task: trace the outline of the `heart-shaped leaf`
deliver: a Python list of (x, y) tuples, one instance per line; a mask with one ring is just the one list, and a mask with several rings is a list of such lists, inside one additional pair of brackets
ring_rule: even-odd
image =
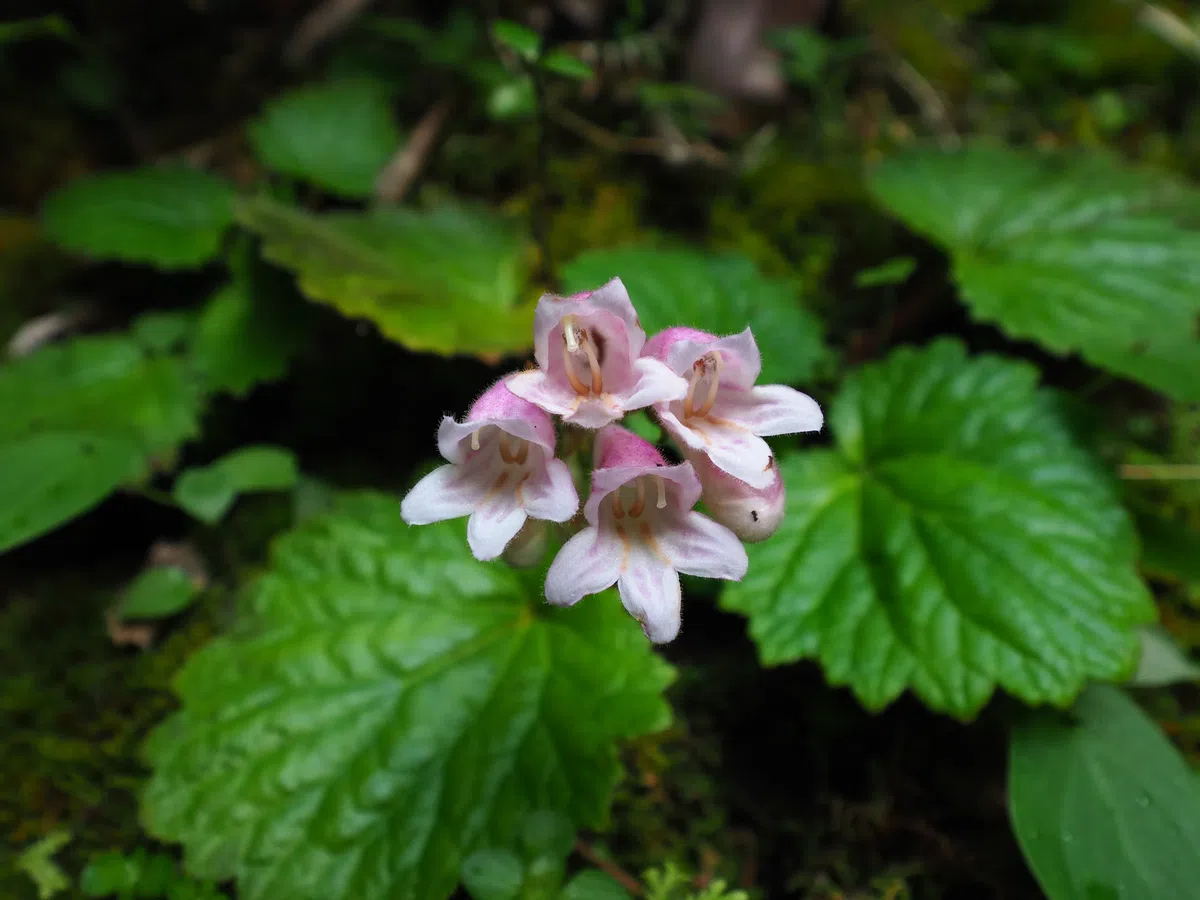
[(560, 809), (579, 826), (601, 822), (618, 772), (614, 740), (660, 729), (670, 720), (661, 692), (672, 676), (611, 594), (562, 612), (545, 606), (538, 586), (513, 570), (472, 559), (460, 523), (414, 528), (402, 524), (394, 498), (365, 494), (344, 499), (333, 513), (311, 519), (276, 544), (270, 569), (249, 594), (248, 619), (236, 637), (218, 639), (191, 659), (177, 681), (182, 709), (152, 736), (147, 753), (155, 770), (144, 799), (144, 824), (159, 838), (182, 841), (191, 871), (212, 879), (237, 878), (240, 898), (435, 900), (450, 896), (463, 861), (475, 848), (505, 845), (533, 808)]
[(838, 449), (791, 456), (781, 463), (788, 496), (785, 521), (771, 540), (749, 547), (749, 574), (723, 591), (724, 606), (747, 614), (764, 663), (774, 664), (807, 657), (818, 658), (831, 682), (850, 685), (866, 706), (879, 709), (909, 687), (930, 706), (965, 718), (975, 714), (998, 685), (1030, 703), (1069, 703), (1089, 679), (1120, 679), (1132, 674), (1138, 656), (1138, 625), (1153, 619), (1154, 609), (1135, 569), (1137, 549), (1131, 526), (1107, 475), (1076, 442), (1029, 365), (986, 356), (970, 360), (954, 341), (942, 341), (922, 350), (902, 349), (851, 376), (831, 406), (828, 421)]

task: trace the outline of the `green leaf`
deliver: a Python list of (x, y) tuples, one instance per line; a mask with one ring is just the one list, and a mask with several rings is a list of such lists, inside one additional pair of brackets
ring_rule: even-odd
[(1140, 687), (1152, 687), (1200, 680), (1200, 665), (1192, 661), (1162, 626), (1153, 626), (1141, 630), (1141, 651), (1138, 668), (1130, 683)]
[(125, 619), (158, 619), (173, 616), (189, 606), (200, 591), (188, 573), (176, 566), (152, 566), (143, 571), (127, 589), (120, 606), (120, 618)]
[(79, 178), (53, 194), (42, 209), (42, 221), (47, 234), (66, 249), (95, 258), (150, 264), (166, 269), (193, 267), (212, 260), (218, 253), (224, 233), (232, 223), (234, 190), (229, 183), (209, 173), (176, 166), (137, 169), (129, 172), (99, 174)]
[(1145, 713), (1118, 688), (1093, 685), (1079, 699), (1069, 717), (1035, 713), (1013, 731), (1009, 768), (1009, 806), (1014, 832), (1032, 870), (1050, 900), (1092, 900), (1097, 897), (1131, 900), (1190, 896), (1200, 878), (1200, 779)]
[(900, 284), (906, 281), (916, 269), (918, 263), (912, 257), (903, 256), (893, 258), (877, 266), (859, 271), (855, 276), (854, 281), (855, 287), (864, 288)]
[(310, 182), (336, 195), (349, 198), (365, 198), (373, 194), (376, 178), (400, 145), (401, 135), (393, 116), (386, 89), (377, 82), (367, 79), (345, 79), (301, 88), (288, 93), (268, 104), (262, 116), (250, 126), (249, 135), (256, 154), (265, 165), (279, 173)]
[(1150, 575), (1167, 580), (1200, 585), (1200, 535), (1185, 522), (1154, 513), (1142, 511), (1135, 514), (1142, 547), (1142, 566)]
[(86, 897), (104, 897), (131, 892), (137, 885), (140, 869), (138, 864), (121, 853), (111, 852), (97, 857), (86, 866), (80, 877), (80, 888)]
[(537, 58), (542, 40), (538, 34), (529, 28), (509, 20), (499, 19), (492, 23), (491, 32), (494, 40), (516, 52), (522, 59), (531, 62)]
[(595, 869), (589, 869), (579, 873), (565, 886), (560, 896), (560, 900), (629, 900), (630, 895), (624, 888), (609, 876)]
[(304, 302), (289, 303), (269, 286), (267, 279), (235, 277), (234, 281), (221, 288), (208, 302), (201, 313), (190, 347), (193, 362), (202, 374), (209, 389), (244, 397), (256, 384), (278, 380), (284, 376), (292, 358), (308, 340), (310, 334)]
[(997, 324), (1013, 337), (1035, 340), (1056, 353), (1078, 352), (1090, 362), (1186, 401), (1200, 398), (1200, 234), (1195, 213), (1200, 194), (1162, 174), (1123, 167), (1104, 158), (1041, 155), (976, 146), (956, 153), (918, 151), (896, 157), (877, 168), (869, 181), (876, 198), (914, 229), (940, 243), (952, 255), (954, 275), (968, 304), (979, 319)]
[(496, 120), (504, 121), (533, 115), (536, 109), (536, 96), (533, 79), (526, 75), (506, 79), (494, 86), (488, 94), (487, 107), (489, 115)]
[(26, 874), (33, 881), (38, 893), (39, 900), (49, 900), (71, 886), (71, 881), (59, 865), (54, 861), (53, 856), (72, 840), (73, 834), (67, 829), (59, 829), (52, 832), (25, 850), (16, 860), (16, 868)]
[(462, 882), (473, 900), (515, 900), (521, 892), (524, 870), (522, 863), (511, 851), (496, 849), (487, 849), (474, 852), (463, 863), (461, 873)]
[(0, 368), (0, 497), (0, 552), (32, 539), (95, 505), (114, 489), (144, 477), (153, 458), (197, 433), (201, 396), (177, 358), (153, 354), (125, 335), (81, 338), (49, 346)]
[(521, 833), (521, 846), (526, 858), (533, 859), (544, 856), (556, 859), (565, 859), (570, 853), (574, 845), (576, 829), (566, 816), (555, 810), (538, 810), (530, 815), (524, 823)]
[(810, 378), (824, 354), (821, 323), (803, 306), (793, 290), (783, 282), (761, 276), (750, 261), (739, 256), (716, 255), (690, 250), (627, 249), (587, 251), (568, 264), (562, 273), (565, 286), (572, 293), (593, 289), (613, 277), (621, 277), (648, 335), (674, 325), (686, 325), (717, 334), (732, 334), (751, 326), (759, 345), (763, 364), (761, 382), (798, 383)]
[(53, 37), (65, 40), (73, 40), (78, 36), (68, 21), (58, 14), (51, 14), (35, 18), (29, 18), (5, 22), (0, 22), (0, 47), (44, 36)]
[(286, 490), (294, 486), (298, 478), (298, 470), (294, 455), (286, 449), (267, 446), (252, 446), (235, 451), (206, 467), (189, 469), (180, 474), (173, 488), (174, 499), (187, 512), (207, 524), (214, 524), (224, 516), (239, 494), (261, 491)]
[(539, 64), (542, 68), (552, 73), (575, 79), (585, 80), (593, 76), (592, 66), (563, 49), (555, 49), (546, 54)]
[(411, 529), (400, 520), (394, 496), (358, 495), (343, 499), (335, 513), (311, 519), (276, 543), (269, 570), (248, 596), (249, 619), (236, 637), (216, 639), (189, 661), (176, 682), (183, 708), (151, 737), (147, 753), (155, 771), (144, 795), (143, 822), (159, 838), (183, 842), (189, 871), (214, 880), (236, 876), (242, 900), (312, 900), (351, 896), (359, 900), (437, 900), (452, 893), (463, 859), (476, 848), (504, 845), (532, 809), (561, 809), (580, 827), (600, 824), (619, 773), (613, 741), (661, 729), (671, 717), (661, 694), (672, 675), (610, 593), (568, 610), (549, 609), (531, 582), (503, 566), (479, 563), (469, 555), (461, 522)]
[(296, 273), (301, 290), (312, 299), (331, 305), (345, 316), (373, 321), (385, 336), (413, 349), (447, 354), (468, 353), (490, 356), (524, 350), (531, 344), (532, 304), (517, 305), (526, 272), (525, 244), (512, 227), (486, 212), (446, 205), (430, 210), (378, 209), (363, 213), (331, 213), (319, 217), (261, 197), (240, 204), (239, 221), (264, 239), (264, 255)]
[(838, 449), (806, 453), (781, 461), (789, 502), (783, 525), (770, 541), (748, 547), (749, 574), (723, 591), (724, 606), (750, 615), (750, 631), (766, 664), (816, 657), (832, 683), (851, 686), (866, 707), (880, 709), (909, 687), (929, 706), (965, 718), (976, 713), (998, 685), (1029, 703), (1068, 704), (1089, 679), (1117, 680), (1132, 674), (1138, 653), (1137, 625), (1152, 620), (1155, 611), (1135, 570), (1137, 543), (1107, 473), (1077, 445), (1048, 392), (1038, 390), (1035, 368), (988, 355), (969, 360), (960, 344), (946, 340), (920, 350), (901, 348), (882, 363), (864, 368), (849, 378), (829, 410), (828, 422)]

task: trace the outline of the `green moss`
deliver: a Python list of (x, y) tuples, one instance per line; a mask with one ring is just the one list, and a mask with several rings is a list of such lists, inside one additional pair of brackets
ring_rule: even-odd
[(110, 583), (111, 572), (92, 572), (53, 576), (26, 587), (0, 611), (0, 656), (4, 686), (0, 693), (0, 843), (12, 859), (0, 858), (0, 896), (14, 900), (35, 897), (32, 883), (10, 865), (18, 852), (57, 828), (70, 829), (74, 838), (55, 858), (74, 877), (91, 856), (112, 849), (130, 850), (146, 842), (138, 827), (136, 794), (145, 773), (139, 755), (145, 734), (174, 707), (168, 684), (182, 661), (214, 634), (213, 612), (220, 604), (215, 591), (150, 651), (114, 647), (106, 630), (104, 610), (114, 602), (113, 592), (97, 585)]

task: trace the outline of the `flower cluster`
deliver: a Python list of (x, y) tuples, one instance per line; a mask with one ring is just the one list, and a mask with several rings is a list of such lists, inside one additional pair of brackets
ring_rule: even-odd
[[(536, 564), (545, 548), (546, 524), (575, 521), (580, 501), (569, 466), (556, 455), (555, 417), (593, 437), (590, 493), (583, 509), (584, 526), (563, 545), (547, 572), (545, 592), (550, 603), (565, 606), (616, 584), (624, 605), (653, 642), (668, 642), (678, 634), (681, 618), (679, 573), (740, 581), (748, 567), (743, 543), (763, 540), (776, 530), (784, 511), (784, 487), (765, 436), (820, 430), (823, 420), (819, 406), (810, 397), (784, 385), (756, 386), (762, 363), (751, 329), (724, 338), (686, 327), (671, 327), (648, 340), (621, 280), (615, 278), (597, 290), (568, 297), (542, 296), (534, 320), (536, 368), (503, 377), (480, 396), (461, 423), (446, 416), (437, 431), (438, 448), (448, 463), (423, 478), (402, 501), (401, 515), (410, 525), (468, 516), (468, 543), (481, 561), (503, 556), (515, 564)], [(628, 412), (649, 407), (686, 460), (672, 466), (653, 445), (616, 424)], [(712, 518), (692, 510), (702, 495)]]

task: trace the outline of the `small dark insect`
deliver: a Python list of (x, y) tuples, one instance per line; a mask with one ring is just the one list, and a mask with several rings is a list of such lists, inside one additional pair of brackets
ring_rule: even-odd
[(757, 523), (759, 518), (756, 510), (752, 510), (751, 515), (752, 521)]

